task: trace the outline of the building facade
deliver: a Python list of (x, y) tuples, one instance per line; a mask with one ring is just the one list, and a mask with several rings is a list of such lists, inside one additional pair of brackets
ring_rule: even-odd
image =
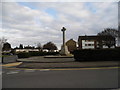
[(35, 51), (39, 51), (39, 49), (15, 49), (15, 52), (26, 52)]
[(105, 48), (114, 48), (115, 46), (115, 38), (111, 36), (79, 36), (78, 41), (78, 48), (81, 49), (92, 49)]
[(77, 42), (72, 39), (68, 40), (66, 43), (67, 48), (68, 46), (68, 51), (71, 52), (72, 52), (77, 49)]

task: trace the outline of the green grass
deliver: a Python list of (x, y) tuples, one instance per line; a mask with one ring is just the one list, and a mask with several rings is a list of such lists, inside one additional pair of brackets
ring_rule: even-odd
[(3, 55), (1, 56), (0, 54), (0, 57), (7, 57), (11, 55)]

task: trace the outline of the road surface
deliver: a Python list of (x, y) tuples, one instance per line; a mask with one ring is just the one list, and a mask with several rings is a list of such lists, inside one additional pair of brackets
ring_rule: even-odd
[(69, 69), (35, 69), (3, 69), (2, 76), (2, 87), (5, 88), (118, 88), (118, 68), (114, 67), (109, 67), (111, 68), (106, 67), (104, 68), (87, 68)]

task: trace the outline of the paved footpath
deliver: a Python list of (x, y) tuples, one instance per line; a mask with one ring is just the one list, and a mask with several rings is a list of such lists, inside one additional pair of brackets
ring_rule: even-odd
[(55, 62), (53, 63), (57, 62), (55, 63), (64, 62), (74, 62), (75, 61), (73, 57), (65, 57), (67, 58), (64, 57), (60, 58), (62, 57), (58, 58), (53, 58), (49, 56), (51, 58), (47, 58), (43, 56), (35, 56), (37, 57), (33, 57), (27, 58), (19, 59), (16, 61), (29, 62), (34, 62), (38, 63), (36, 62), (43, 63), (48, 63), (52, 62), (50, 63)]
[(34, 57), (22, 59), (18, 59), (19, 62), (6, 64), (0, 65), (4, 67), (8, 67), (12, 68), (10, 67), (20, 68), (35, 69), (57, 69), (72, 68), (87, 68), (102, 67), (119, 67), (119, 62), (117, 61), (95, 61), (87, 62), (89, 61), (81, 62), (77, 62), (73, 59), (75, 58), (45, 58), (42, 56), (36, 56), (38, 57)]
[(46, 69), (50, 68), (48, 69), (63, 68), (79, 68), (94, 67), (110, 67), (119, 66), (119, 62), (117, 61), (92, 61), (88, 62), (90, 61), (81, 62), (77, 62), (73, 59), (75, 58), (45, 58), (42, 56), (36, 56), (38, 57), (34, 57), (23, 59), (19, 59), (17, 60), (23, 62), (22, 64), (18, 65), (17, 69), (18, 68), (26, 68), (37, 69), (35, 68), (42, 69)]

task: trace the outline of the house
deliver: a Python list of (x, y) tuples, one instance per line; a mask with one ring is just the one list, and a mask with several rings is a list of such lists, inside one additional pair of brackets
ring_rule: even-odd
[(72, 39), (68, 40), (66, 43), (67, 48), (68, 46), (68, 51), (71, 52), (72, 52), (77, 49), (77, 42)]
[(105, 35), (107, 36), (79, 36), (78, 41), (78, 48), (81, 49), (93, 49), (102, 48), (100, 49), (105, 48), (114, 48), (115, 46), (115, 38), (111, 36)]
[(39, 51), (39, 49), (15, 49), (15, 52), (24, 52), (35, 51)]
[[(15, 49), (15, 52), (29, 52), (34, 51), (39, 52), (39, 49), (33, 48), (35, 49)], [(49, 52), (49, 50), (45, 49), (41, 50), (44, 52)], [(53, 50), (53, 52), (58, 52), (58, 50)]]

